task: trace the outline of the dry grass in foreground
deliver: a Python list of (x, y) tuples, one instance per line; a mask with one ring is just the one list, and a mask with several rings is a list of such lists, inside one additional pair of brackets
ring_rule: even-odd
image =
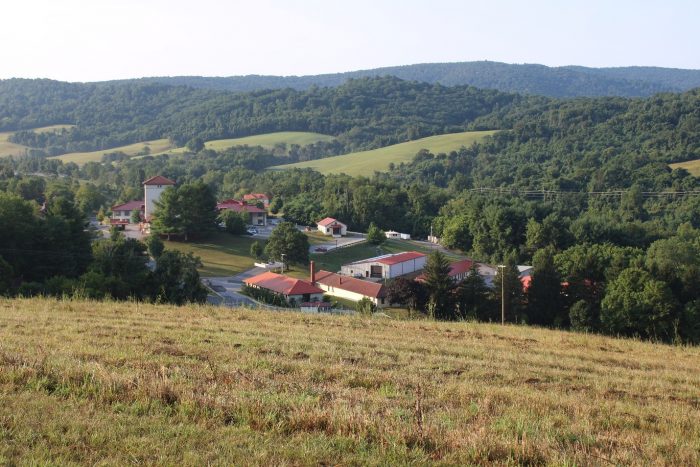
[(700, 450), (700, 350), (521, 327), (462, 323), (412, 322), (212, 308), (26, 299), (0, 301), (0, 464), (180, 464), (339, 465), (362, 464), (527, 464), (582, 465), (639, 464), (698, 465)]

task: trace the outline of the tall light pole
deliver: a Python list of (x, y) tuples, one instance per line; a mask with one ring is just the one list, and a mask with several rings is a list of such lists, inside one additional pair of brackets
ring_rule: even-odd
[(498, 265), (499, 270), (500, 268), (501, 278), (501, 286), (502, 284), (501, 291), (501, 311), (502, 325), (506, 324), (505, 323), (505, 276), (504, 278), (505, 265)]
[(284, 271), (285, 261), (284, 261), (286, 254), (282, 253), (281, 255), (282, 261), (282, 271), (281, 271), (283, 275)]

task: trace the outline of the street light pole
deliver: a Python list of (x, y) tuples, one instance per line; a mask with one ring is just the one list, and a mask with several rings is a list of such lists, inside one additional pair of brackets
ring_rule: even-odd
[(284, 261), (286, 254), (282, 253), (281, 255), (282, 259), (282, 269), (281, 267), (282, 271), (282, 275), (284, 273), (285, 261)]
[(506, 324), (505, 323), (505, 286), (504, 288), (505, 282), (504, 272), (505, 270), (505, 265), (498, 265), (499, 270), (500, 268), (501, 276), (501, 283), (502, 287), (501, 294), (501, 311), (502, 325)]

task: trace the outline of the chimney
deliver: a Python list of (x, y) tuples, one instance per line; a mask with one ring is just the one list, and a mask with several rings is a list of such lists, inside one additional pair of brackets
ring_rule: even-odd
[(315, 277), (315, 264), (313, 260), (311, 261), (310, 262), (310, 281), (312, 285), (315, 285), (316, 282)]

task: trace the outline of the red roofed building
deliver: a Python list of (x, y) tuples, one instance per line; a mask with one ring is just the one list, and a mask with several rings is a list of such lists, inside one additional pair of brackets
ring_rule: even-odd
[(266, 194), (258, 193), (253, 193), (249, 194), (246, 194), (242, 197), (244, 201), (250, 204), (254, 204), (258, 202), (262, 202), (264, 207), (267, 208), (269, 207), (270, 201)]
[(318, 287), (314, 286), (310, 282), (271, 272), (268, 271), (247, 279), (243, 281), (246, 286), (262, 289), (283, 296), (288, 303), (293, 300), (298, 304), (305, 302), (321, 302), (323, 297), (324, 291)]
[(336, 237), (343, 236), (347, 234), (347, 227), (344, 223), (340, 222), (333, 218), (327, 217), (317, 222), (317, 226), (319, 231), (326, 235), (330, 235)]
[(131, 215), (132, 211), (137, 210), (139, 211), (142, 219), (144, 215), (144, 201), (140, 200), (134, 200), (123, 204), (117, 205), (111, 207), (112, 215), (110, 221), (111, 225), (126, 225), (131, 223)]
[(226, 210), (230, 210), (236, 212), (247, 212), (249, 215), (248, 223), (254, 225), (263, 226), (267, 224), (267, 213), (265, 210), (253, 205), (251, 205), (242, 201), (233, 199), (229, 199), (221, 202), (216, 206), (219, 211)]
[(359, 301), (365, 298), (370, 299), (373, 303), (379, 307), (383, 307), (389, 305), (385, 302), (386, 292), (385, 288), (382, 284), (337, 274), (327, 271), (322, 270), (315, 274), (315, 284), (327, 293), (325, 294), (355, 301)]
[(369, 279), (389, 279), (404, 275), (409, 274), (422, 270), (426, 264), (427, 256), (422, 253), (413, 251), (411, 252), (406, 252), (379, 256), (346, 264), (341, 267), (341, 274), (353, 277), (361, 277)]

